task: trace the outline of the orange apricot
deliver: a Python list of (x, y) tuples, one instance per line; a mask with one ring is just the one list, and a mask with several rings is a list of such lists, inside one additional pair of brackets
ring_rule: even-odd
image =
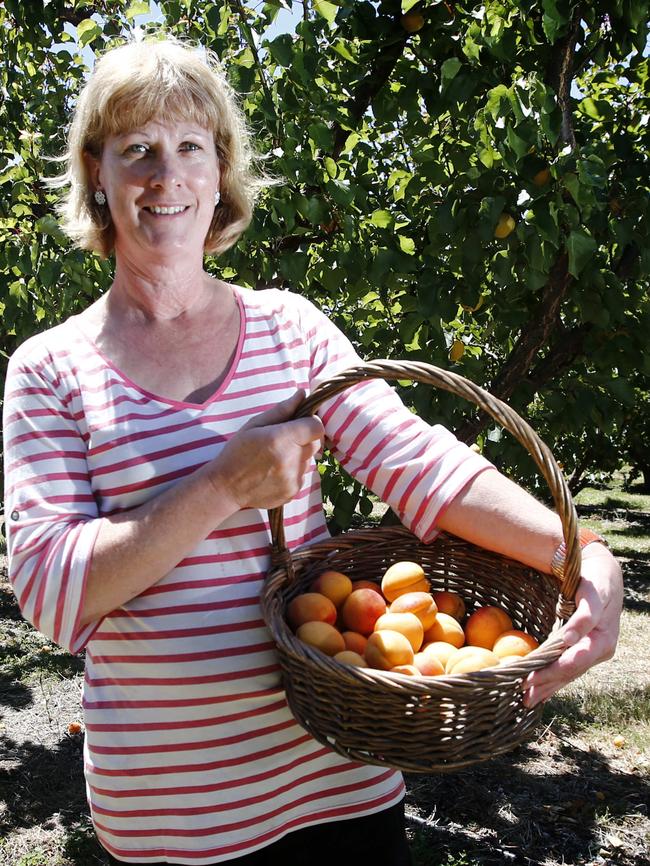
[(386, 599), (391, 602), (401, 595), (410, 592), (428, 592), (429, 585), (422, 568), (418, 563), (403, 561), (389, 567), (382, 578), (381, 585), (381, 590)]
[(339, 572), (332, 570), (327, 570), (318, 576), (312, 583), (310, 587), (311, 591), (320, 593), (330, 599), (337, 608), (341, 606), (352, 590), (352, 582), (349, 577)]
[(336, 623), (337, 613), (336, 608), (330, 599), (320, 593), (308, 592), (297, 596), (290, 601), (287, 608), (287, 620), (294, 629), (307, 622), (320, 621), (332, 624)]
[(418, 651), (422, 644), (424, 631), (420, 620), (414, 613), (394, 613), (389, 611), (378, 618), (374, 627), (375, 632), (386, 629), (399, 632), (407, 638), (412, 647), (414, 653)]
[(499, 657), (499, 665), (506, 665), (510, 663), (517, 662), (521, 662), (523, 657), (516, 655), (508, 655)]
[(489, 650), (482, 647), (468, 645), (459, 649), (457, 653), (451, 657), (446, 669), (447, 674), (456, 674), (472, 672), (499, 665), (499, 659)]
[(334, 660), (346, 664), (352, 665), (358, 667), (366, 667), (366, 661), (363, 656), (353, 651), (348, 650), (344, 650), (337, 653), (333, 656)]
[(338, 630), (331, 624), (321, 621), (312, 621), (301, 624), (296, 631), (296, 636), (303, 642), (324, 652), (326, 655), (333, 656), (345, 650), (345, 644), (342, 636)]
[(352, 582), (352, 591), (359, 589), (370, 589), (381, 595), (381, 590), (380, 585), (372, 581), (364, 579), (360, 579)]
[(538, 647), (539, 645), (536, 639), (525, 632), (518, 630), (508, 630), (499, 635), (494, 644), (492, 650), (499, 658), (503, 658), (507, 656), (515, 656), (522, 657)]
[(437, 607), (430, 593), (417, 591), (403, 594), (393, 601), (389, 608), (389, 612), (394, 613), (413, 613), (419, 618), (425, 631), (433, 624), (436, 618), (437, 611)]
[(405, 664), (401, 665), (398, 665), (390, 669), (392, 673), (399, 673), (410, 676), (421, 676), (420, 672), (417, 667), (413, 664)]
[(420, 652), (435, 659), (445, 668), (450, 657), (458, 651), (458, 647), (450, 643), (443, 641), (432, 641), (434, 642), (425, 643), (422, 647)]
[(401, 633), (389, 630), (381, 630), (372, 633), (368, 639), (365, 656), (368, 666), (374, 668), (382, 670), (389, 670), (395, 666), (413, 663), (414, 655), (412, 647), (407, 638)]
[(372, 633), (377, 619), (386, 612), (387, 608), (385, 601), (380, 593), (368, 588), (362, 588), (353, 591), (347, 598), (342, 606), (342, 619), (346, 629), (357, 632), (363, 635), (368, 635)]
[(449, 643), (456, 647), (461, 647), (465, 642), (465, 635), (458, 621), (448, 614), (438, 613), (435, 622), (424, 634), (424, 644), (439, 641)]
[(414, 664), (422, 676), (438, 676), (445, 673), (445, 667), (440, 660), (433, 655), (422, 651), (415, 654), (414, 659)]
[(367, 642), (367, 637), (357, 632), (351, 631), (343, 631), (342, 634), (345, 644), (347, 650), (352, 651), (360, 655), (364, 655)]
[(496, 640), (504, 631), (511, 630), (513, 626), (511, 619), (504, 610), (496, 606), (483, 606), (475, 610), (469, 617), (465, 625), (465, 635), (467, 644), (491, 650)]
[(439, 591), (431, 594), (437, 607), (438, 611), (449, 615), (461, 622), (465, 616), (466, 610), (465, 602), (459, 594), (452, 591)]

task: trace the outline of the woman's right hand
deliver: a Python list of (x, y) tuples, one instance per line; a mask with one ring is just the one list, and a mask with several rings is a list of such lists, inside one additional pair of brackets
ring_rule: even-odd
[(221, 497), (227, 497), (232, 503), (233, 511), (249, 508), (269, 509), (283, 505), (296, 496), (316, 454), (322, 449), (324, 440), (324, 425), (316, 415), (293, 420), (293, 415), (304, 397), (304, 391), (299, 390), (293, 396), (251, 419), (229, 440), (220, 453), (204, 470)]

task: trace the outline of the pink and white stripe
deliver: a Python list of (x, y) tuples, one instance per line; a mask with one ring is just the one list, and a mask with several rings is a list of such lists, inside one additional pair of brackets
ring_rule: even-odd
[[(83, 705), (86, 729), (85, 761), (89, 800), (99, 839), (115, 857), (145, 863), (168, 859), (189, 865), (225, 861), (263, 847), (291, 830), (324, 821), (373, 813), (398, 801), (404, 793), (399, 773), (349, 762), (317, 743), (291, 718), (282, 690), (276, 657), (259, 608), (259, 590), (269, 564), (269, 532), (266, 512), (244, 510), (214, 530), (162, 580), (121, 608), (83, 629), (78, 624), (99, 517), (128, 510), (148, 500), (209, 460), (248, 419), (302, 388), (309, 392), (321, 380), (360, 360), (345, 337), (309, 301), (285, 291), (237, 292), (243, 326), (235, 359), (225, 383), (203, 405), (171, 400), (147, 392), (115, 368), (82, 333), (74, 319), (24, 343), (11, 360), (5, 397), (6, 505), (11, 579), (25, 616), (43, 632), (73, 652), (87, 649)], [(320, 409), (328, 438), (348, 471), (390, 504), (422, 539), (434, 538), (437, 515), (476, 474), (489, 465), (440, 426), (430, 427), (409, 412), (384, 382), (369, 382), (342, 393)], [(315, 464), (298, 496), (284, 508), (287, 540), (292, 549), (327, 536)]]

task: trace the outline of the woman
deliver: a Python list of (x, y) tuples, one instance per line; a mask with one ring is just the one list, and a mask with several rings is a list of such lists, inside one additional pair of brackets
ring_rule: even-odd
[[(360, 385), (322, 406), (318, 417), (290, 421), (303, 392), (358, 360), (350, 344), (312, 304), (286, 291), (246, 292), (206, 274), (203, 254), (227, 249), (247, 226), (256, 192), (245, 125), (222, 75), (193, 51), (168, 40), (132, 44), (110, 51), (100, 61), (79, 99), (70, 132), (64, 226), (80, 246), (115, 256), (115, 279), (109, 291), (86, 311), (22, 345), (11, 360), (5, 397), (6, 493), (11, 580), (26, 618), (73, 653), (85, 648), (85, 767), (90, 808), (98, 837), (115, 862), (196, 864), (237, 863), (370, 862), (392, 866), (409, 862), (402, 815), (403, 781), (395, 771), (352, 763), (316, 743), (296, 724), (286, 706), (271, 642), (260, 615), (258, 596), (269, 561), (267, 509), (284, 503), (287, 541), (292, 548), (326, 537), (315, 458), (326, 436), (349, 471), (396, 509), (407, 526), (428, 541), (442, 528), (546, 571), (562, 565), (560, 520), (440, 427), (431, 428), (412, 415), (381, 381)], [(529, 678), (526, 701), (534, 705), (614, 650), (622, 593), (619, 567), (604, 545), (586, 535), (578, 609), (564, 631), (568, 649), (554, 666)]]

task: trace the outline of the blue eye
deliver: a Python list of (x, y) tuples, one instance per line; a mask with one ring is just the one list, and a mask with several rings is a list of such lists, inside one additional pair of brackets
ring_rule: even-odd
[(194, 151), (200, 150), (200, 146), (194, 142), (183, 142), (180, 149)]
[(141, 143), (135, 143), (128, 146), (127, 149), (127, 153), (141, 154), (149, 152), (147, 146)]

